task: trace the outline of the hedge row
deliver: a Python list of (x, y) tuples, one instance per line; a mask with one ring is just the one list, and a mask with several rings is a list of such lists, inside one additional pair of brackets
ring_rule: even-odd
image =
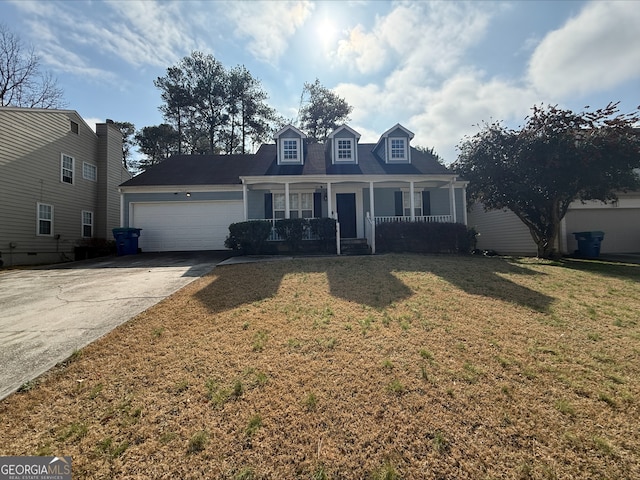
[(415, 222), (395, 222), (391, 223), (383, 223), (376, 225), (376, 249), (377, 253), (398, 252), (431, 253), (470, 253), (475, 247), (476, 232), (459, 223)]

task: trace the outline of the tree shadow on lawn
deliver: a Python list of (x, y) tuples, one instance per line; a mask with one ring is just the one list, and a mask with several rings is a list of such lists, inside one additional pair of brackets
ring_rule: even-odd
[(602, 260), (593, 259), (565, 258), (557, 262), (558, 266), (569, 269), (592, 273), (625, 280), (632, 280), (640, 282), (640, 264), (621, 263)]
[(336, 258), (317, 260), (306, 259), (265, 264), (252, 264), (219, 266), (212, 273), (218, 277), (203, 289), (196, 293), (196, 297), (213, 313), (220, 312), (267, 299), (277, 295), (284, 277), (290, 274), (326, 273), (331, 296), (370, 307), (380, 309), (409, 298), (414, 292), (393, 272), (428, 272), (434, 274), (470, 294), (490, 297), (524, 306), (538, 312), (547, 312), (553, 298), (513, 282), (499, 274), (544, 275), (538, 272), (512, 264), (503, 259), (450, 256), (395, 255), (387, 256)]
[[(425, 271), (436, 275), (471, 295), (488, 297), (510, 303), (514, 303), (541, 313), (548, 313), (554, 298), (509, 280), (504, 275), (540, 276), (545, 274), (516, 264), (506, 259), (499, 257), (453, 256), (433, 256), (434, 261), (416, 262), (408, 267), (408, 271)], [(429, 255), (424, 257), (429, 260)]]

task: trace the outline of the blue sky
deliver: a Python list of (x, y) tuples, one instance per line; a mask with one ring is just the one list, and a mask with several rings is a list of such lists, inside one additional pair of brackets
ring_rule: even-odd
[(90, 0), (54, 1), (0, 0), (0, 21), (38, 53), (43, 67), (56, 75), (70, 109), (77, 110), (91, 126), (107, 118), (135, 123), (136, 129), (161, 123), (159, 92), (152, 81), (194, 50), (210, 53), (228, 68), (241, 64), (246, 66), (269, 94), (269, 103), (284, 117), (295, 119), (304, 82), (319, 81), (342, 96), (354, 107), (349, 125), (362, 134), (361, 142), (374, 142), (390, 127), (399, 122), (416, 134), (412, 145), (433, 146), (448, 164), (458, 156), (455, 147), (465, 135), (474, 134), (482, 121), (502, 120), (514, 127), (520, 125), (534, 103), (546, 102), (581, 111), (584, 106), (603, 107), (610, 101), (620, 101), (623, 113), (640, 106), (640, 4), (636, 1), (526, 1), (424, 2), (346, 1), (311, 2), (260, 1), (102, 1)]

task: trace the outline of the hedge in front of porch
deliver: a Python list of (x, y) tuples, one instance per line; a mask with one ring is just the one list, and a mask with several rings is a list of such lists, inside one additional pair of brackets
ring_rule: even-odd
[(423, 253), (470, 253), (473, 248), (475, 236), (474, 231), (468, 229), (464, 224), (456, 223), (419, 222), (389, 222), (376, 225), (376, 251), (380, 253), (388, 253), (393, 252), (400, 253), (404, 252)]

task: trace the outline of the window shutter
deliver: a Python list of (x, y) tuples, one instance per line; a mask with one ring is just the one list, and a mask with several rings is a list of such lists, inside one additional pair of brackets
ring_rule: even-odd
[(271, 193), (265, 193), (264, 200), (264, 218), (267, 219), (272, 219), (273, 217), (273, 198)]
[(422, 193), (423, 216), (430, 216), (431, 214), (430, 195), (430, 191), (424, 190)]
[(314, 218), (321, 218), (322, 216), (322, 193), (320, 192), (314, 192), (313, 197)]
[(404, 211), (403, 204), (403, 200), (402, 191), (396, 191), (395, 193), (394, 191), (395, 201), (395, 215), (398, 216), (403, 216)]

